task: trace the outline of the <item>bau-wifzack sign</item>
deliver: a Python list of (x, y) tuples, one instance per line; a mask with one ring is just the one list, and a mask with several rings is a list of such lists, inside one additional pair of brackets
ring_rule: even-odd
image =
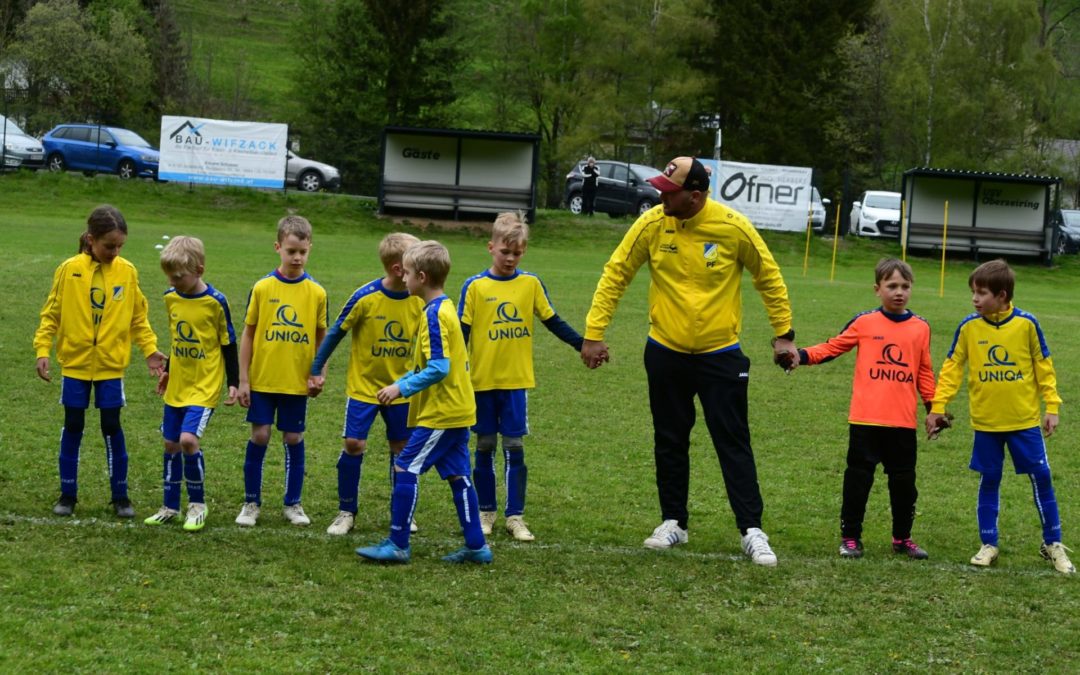
[(284, 187), (288, 130), (286, 124), (216, 120), (193, 117), (163, 116), (161, 122), (159, 178), (165, 180), (210, 184), (280, 189)]

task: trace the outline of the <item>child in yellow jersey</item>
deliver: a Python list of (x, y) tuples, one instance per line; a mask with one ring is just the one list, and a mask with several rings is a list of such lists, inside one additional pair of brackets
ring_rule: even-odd
[(88, 229), (80, 236), (78, 254), (66, 260), (56, 269), (49, 295), (41, 311), (40, 322), (34, 338), (37, 375), (44, 380), (50, 382), (49, 357), (55, 336), (57, 357), (62, 369), (61, 402), (66, 412), (60, 442), (59, 465), (61, 494), (52, 511), (57, 515), (71, 516), (77, 501), (77, 479), (81, 441), (92, 389), (101, 420), (114, 512), (120, 518), (132, 518), (136, 514), (128, 496), (126, 443), (120, 420), (120, 410), (125, 404), (122, 375), (130, 361), (132, 340), (138, 345), (152, 374), (159, 377), (164, 365), (164, 355), (157, 351), (157, 342), (147, 318), (147, 301), (140, 289), (136, 267), (118, 254), (126, 241), (128, 230), (126, 220), (115, 207), (104, 205), (94, 209), (87, 221)]
[(369, 431), (377, 415), (381, 415), (386, 427), (386, 435), (390, 450), (391, 478), (394, 458), (402, 451), (409, 436), (407, 421), (409, 404), (402, 398), (387, 405), (380, 404), (377, 397), (378, 390), (393, 383), (408, 372), (409, 340), (415, 334), (424, 302), (420, 297), (409, 294), (403, 279), (402, 256), (407, 249), (419, 241), (416, 237), (403, 233), (390, 233), (380, 243), (378, 252), (386, 275), (356, 289), (345, 304), (323, 341), (310, 368), (310, 374), (320, 388), (323, 384), (322, 373), (332, 353), (348, 331), (352, 330), (349, 370), (346, 386), (347, 400), (343, 433), (344, 445), (337, 464), (338, 476), (339, 513), (327, 529), (327, 534), (346, 535), (354, 526), (362, 467)]
[[(1061, 541), (1061, 524), (1044, 439), (1056, 431), (1061, 400), (1057, 392), (1055, 371), (1048, 346), (1037, 318), (1011, 305), (1016, 281), (1014, 272), (1002, 259), (982, 264), (971, 273), (968, 282), (976, 312), (961, 321), (940, 372), (937, 390), (925, 424), (928, 435), (935, 434), (945, 414), (946, 407), (960, 388), (966, 365), (970, 415), (974, 438), (970, 468), (981, 475), (976, 511), (982, 547), (969, 561), (975, 566), (990, 566), (999, 556), (998, 536), (999, 491), (1003, 473), (1004, 451), (1007, 446), (1016, 472), (1028, 474), (1032, 485), (1035, 504), (1042, 523), (1043, 541), (1040, 552), (1060, 573), (1076, 573)], [(1045, 406), (1045, 416), (1041, 411), (1040, 398)]]
[(219, 400), (223, 375), (228, 383), (227, 405), (236, 404), (239, 375), (237, 345), (229, 305), (224, 295), (205, 282), (202, 277), (205, 270), (205, 248), (198, 238), (177, 236), (167, 244), (160, 256), (161, 267), (171, 286), (164, 296), (172, 340), (166, 371), (159, 379), (157, 390), (164, 398), (162, 430), (165, 449), (163, 463), (163, 505), (159, 511), (145, 520), (145, 524), (155, 526), (167, 523), (179, 514), (181, 476), (186, 481), (189, 503), (183, 527), (190, 532), (204, 528), (207, 512), (204, 494), (204, 463), (200, 440)]
[(377, 393), (378, 402), (387, 406), (400, 397), (410, 398), (408, 425), (414, 427), (406, 446), (395, 461), (394, 470), (397, 474), (391, 501), (390, 536), (378, 544), (356, 549), (358, 556), (377, 562), (406, 563), (410, 560), (410, 525), (418, 496), (418, 476), (434, 466), (451, 488), (466, 546), (442, 558), (451, 563), (491, 563), (492, 555), (479, 525), (476, 493), (469, 479), (470, 469), (468, 445), (469, 427), (477, 420), (465, 343), (453, 305), (442, 289), (450, 268), (450, 258), (446, 248), (433, 240), (411, 246), (403, 256), (404, 280), (409, 293), (426, 301), (412, 347), (413, 370)]
[(527, 390), (535, 387), (533, 356), (534, 317), (538, 317), (548, 330), (580, 353), (583, 338), (557, 314), (549, 299), (547, 290), (537, 275), (517, 269), (528, 243), (529, 229), (521, 213), (501, 213), (495, 220), (488, 249), (493, 261), (489, 269), (468, 279), (463, 286), (458, 309), (470, 357), (472, 381), (476, 394), (477, 422), (473, 429), (477, 435), (476, 460), (473, 476), (481, 511), (481, 525), (485, 535), (490, 535), (497, 515), (495, 456), (497, 434), (502, 434), (506, 491), (506, 531), (518, 541), (531, 541), (535, 539), (523, 519), (527, 485), (527, 469), (524, 456), (523, 437), (528, 433)]
[(303, 217), (292, 215), (279, 220), (275, 248), (280, 258), (280, 267), (255, 283), (249, 297), (244, 330), (241, 340), (238, 401), (249, 410), (246, 420), (253, 425), (244, 463), (245, 503), (235, 522), (244, 527), (254, 526), (260, 514), (263, 465), (275, 417), (278, 430), (282, 432), (285, 451), (285, 479), (284, 516), (292, 525), (305, 526), (311, 524), (301, 505), (305, 457), (304, 437), (307, 396), (317, 396), (322, 388), (308, 375), (311, 362), (326, 332), (328, 311), (326, 292), (305, 270), (311, 246), (312, 231), (310, 223)]

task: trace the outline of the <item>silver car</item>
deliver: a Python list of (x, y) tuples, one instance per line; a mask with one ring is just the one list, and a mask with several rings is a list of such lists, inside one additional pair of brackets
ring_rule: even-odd
[(3, 170), (10, 170), (22, 168), (39, 169), (44, 166), (44, 149), (41, 142), (25, 133), (13, 122), (0, 114), (0, 140), (3, 144)]
[(296, 186), (301, 190), (311, 192), (316, 192), (322, 189), (336, 189), (340, 186), (341, 180), (340, 174), (337, 168), (327, 164), (299, 157), (291, 151), (287, 151), (286, 184)]

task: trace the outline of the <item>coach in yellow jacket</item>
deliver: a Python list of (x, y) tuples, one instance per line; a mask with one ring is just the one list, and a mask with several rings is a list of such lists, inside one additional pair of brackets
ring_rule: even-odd
[(649, 309), (650, 329), (644, 355), (654, 430), (656, 478), (663, 521), (644, 542), (646, 548), (665, 549), (687, 542), (690, 433), (695, 419), (694, 395), (700, 398), (746, 555), (757, 564), (772, 566), (778, 562), (760, 525), (763, 509), (748, 425), (748, 389), (750, 362), (740, 349), (742, 271), (748, 270), (764, 303), (775, 334), (774, 348), (777, 355), (790, 352), (794, 338), (788, 294), (780, 270), (763, 240), (745, 215), (708, 197), (709, 174), (695, 158), (678, 157), (649, 182), (661, 192), (662, 206), (645, 213), (633, 224), (604, 267), (586, 321), (585, 341), (581, 353), (584, 364), (593, 369), (608, 359), (608, 348), (603, 339), (618, 302), (640, 267), (647, 262), (650, 270)]

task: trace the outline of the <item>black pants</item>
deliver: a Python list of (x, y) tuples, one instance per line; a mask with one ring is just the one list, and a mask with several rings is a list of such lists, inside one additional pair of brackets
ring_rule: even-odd
[(583, 185), (582, 194), (582, 213), (591, 216), (594, 214), (594, 206), (597, 189), (596, 186)]
[(892, 516), (892, 534), (894, 538), (903, 539), (910, 537), (915, 513), (915, 505), (918, 494), (916, 487), (916, 429), (909, 429), (851, 424), (849, 428), (849, 446), (843, 484), (843, 499), (841, 511), (841, 537), (861, 538), (866, 506), (873, 483), (877, 464), (882, 463), (887, 476)]
[(696, 416), (695, 395), (701, 400), (706, 422), (720, 464), (729, 501), (739, 530), (761, 526), (763, 505), (758, 484), (748, 425), (748, 391), (750, 360), (738, 349), (711, 355), (692, 355), (675, 352), (649, 342), (646, 346), (644, 357), (654, 429), (654, 448), (657, 484), (662, 520), (674, 519), (685, 529), (688, 519), (689, 455), (690, 435)]

